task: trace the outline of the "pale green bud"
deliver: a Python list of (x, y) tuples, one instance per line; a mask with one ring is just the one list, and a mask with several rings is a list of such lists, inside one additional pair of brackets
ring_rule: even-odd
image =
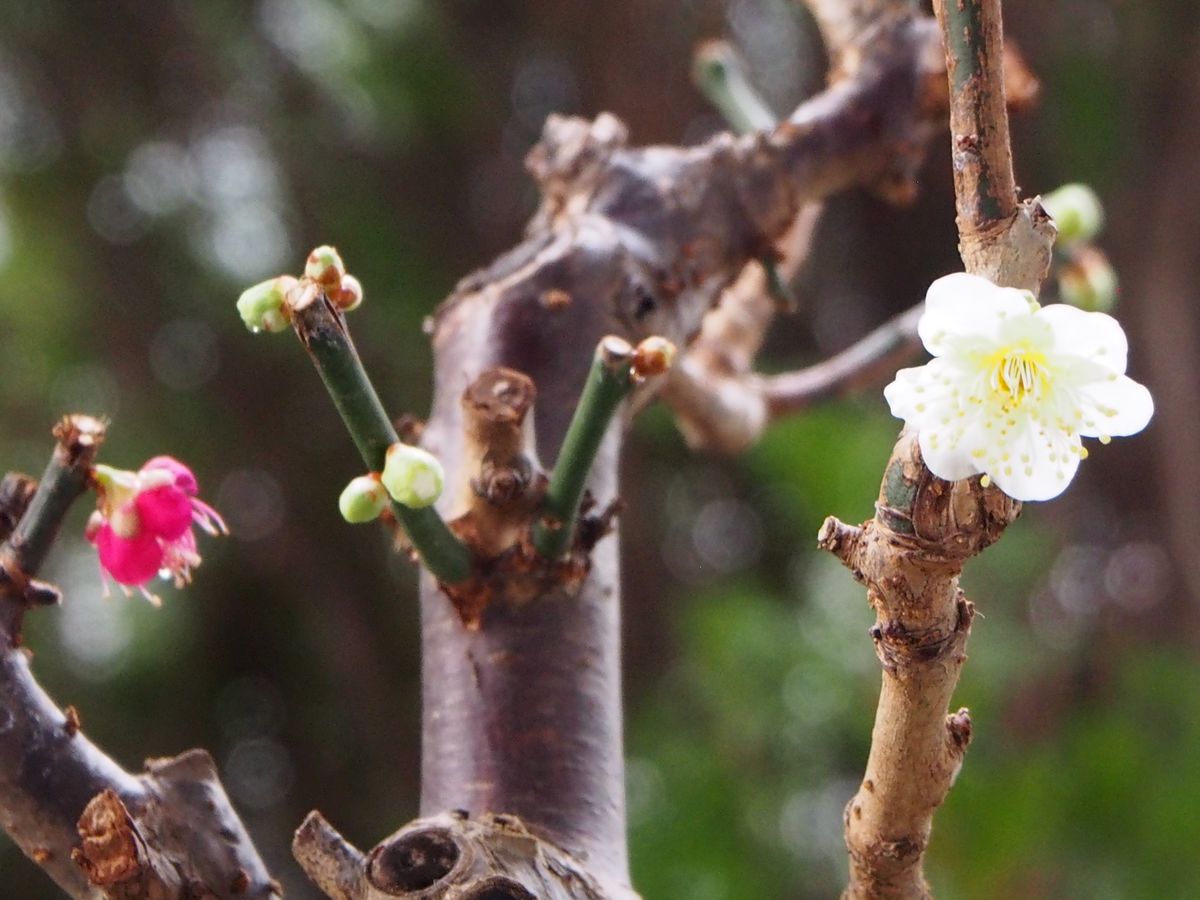
[(254, 333), (283, 331), (291, 326), (286, 310), (286, 299), (288, 294), (297, 283), (296, 279), (289, 276), (280, 276), (260, 283), (245, 290), (237, 300), (237, 308), (248, 329)]
[(323, 245), (314, 249), (307, 258), (304, 274), (327, 292), (335, 291), (340, 289), (342, 280), (346, 274), (345, 266), (337, 250), (333, 246)]
[(388, 493), (376, 475), (364, 475), (355, 478), (348, 484), (339, 497), (339, 510), (346, 521), (353, 524), (363, 523), (375, 520), (389, 505)]
[(1041, 198), (1042, 205), (1053, 219), (1058, 231), (1058, 243), (1064, 246), (1091, 241), (1100, 233), (1104, 223), (1104, 213), (1102, 204), (1097, 194), (1090, 186), (1079, 183), (1072, 183), (1063, 186)]
[(402, 443), (397, 443), (390, 446), (387, 452), (385, 466), (380, 478), (389, 494), (398, 502), (411, 508), (423, 508), (432, 505), (441, 495), (445, 481), (443, 466), (433, 455), (423, 449)]
[(1058, 272), (1059, 293), (1063, 301), (1086, 311), (1106, 312), (1111, 310), (1116, 302), (1118, 290), (1118, 279), (1113, 267), (1104, 254), (1095, 248), (1086, 247), (1080, 249), (1073, 259), (1063, 264)]

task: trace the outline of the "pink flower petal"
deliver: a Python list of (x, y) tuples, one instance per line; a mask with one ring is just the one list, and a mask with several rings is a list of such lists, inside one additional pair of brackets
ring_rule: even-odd
[(165, 470), (171, 472), (175, 478), (175, 485), (189, 497), (195, 497), (198, 493), (198, 483), (192, 470), (175, 458), (164, 455), (152, 458), (143, 465), (140, 471), (144, 472), (153, 469)]
[(162, 566), (164, 558), (164, 550), (158, 539), (152, 534), (143, 529), (137, 536), (127, 539), (118, 536), (106, 522), (95, 534), (95, 542), (102, 567), (120, 584), (132, 586), (140, 585), (154, 577)]
[(190, 528), (192, 521), (192, 502), (181, 488), (171, 485), (140, 492), (134, 501), (142, 530), (167, 541), (174, 541)]

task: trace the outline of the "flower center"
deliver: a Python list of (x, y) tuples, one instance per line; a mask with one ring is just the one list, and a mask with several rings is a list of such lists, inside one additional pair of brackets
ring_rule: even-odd
[(1046, 369), (1046, 359), (1044, 354), (1024, 347), (1009, 347), (989, 356), (984, 366), (991, 371), (989, 384), (993, 391), (1004, 396), (1004, 400), (1018, 407), (1028, 398), (1038, 400), (1049, 379)]
[(121, 539), (130, 540), (138, 536), (141, 528), (140, 520), (136, 510), (130, 503), (118, 508), (111, 516), (109, 521), (114, 534)]

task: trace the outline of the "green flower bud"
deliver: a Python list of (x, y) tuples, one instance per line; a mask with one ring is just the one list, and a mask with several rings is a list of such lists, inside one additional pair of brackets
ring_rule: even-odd
[(363, 301), (363, 288), (358, 279), (352, 275), (346, 274), (341, 280), (340, 287), (329, 292), (329, 298), (336, 306), (344, 312), (348, 312), (357, 308)]
[(1063, 246), (1091, 241), (1098, 235), (1104, 225), (1104, 212), (1100, 199), (1090, 186), (1079, 183), (1073, 183), (1062, 186), (1041, 199), (1042, 206), (1052, 216), (1058, 231), (1058, 243)]
[(307, 260), (304, 274), (327, 292), (331, 292), (340, 289), (342, 280), (346, 274), (345, 266), (337, 250), (331, 246), (323, 245), (314, 249), (309, 255)]
[(1109, 312), (1117, 302), (1118, 280), (1114, 269), (1104, 254), (1095, 248), (1086, 247), (1080, 249), (1070, 261), (1063, 264), (1058, 273), (1059, 292), (1063, 301), (1087, 311)]
[(388, 494), (377, 476), (368, 474), (354, 478), (344, 489), (339, 498), (339, 509), (344, 519), (352, 525), (376, 520), (389, 504)]
[(444, 484), (444, 471), (442, 465), (434, 456), (423, 449), (402, 443), (397, 443), (389, 447), (381, 480), (390, 495), (398, 502), (411, 508), (423, 508), (432, 505), (441, 495)]
[(254, 333), (283, 331), (291, 326), (286, 309), (286, 297), (298, 281), (290, 276), (280, 276), (260, 283), (245, 290), (237, 300), (237, 308), (248, 329)]

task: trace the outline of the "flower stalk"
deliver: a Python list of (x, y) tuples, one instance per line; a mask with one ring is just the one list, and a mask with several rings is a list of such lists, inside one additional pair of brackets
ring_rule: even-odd
[[(399, 438), (364, 368), (341, 315), (323, 293), (314, 287), (292, 305), (293, 326), (309, 354), (368, 470), (377, 473), (384, 469), (389, 447), (399, 442)], [(450, 584), (465, 581), (472, 571), (469, 550), (451, 531), (433, 506), (417, 509), (393, 502), (391, 508), (426, 566), (438, 580)]]

